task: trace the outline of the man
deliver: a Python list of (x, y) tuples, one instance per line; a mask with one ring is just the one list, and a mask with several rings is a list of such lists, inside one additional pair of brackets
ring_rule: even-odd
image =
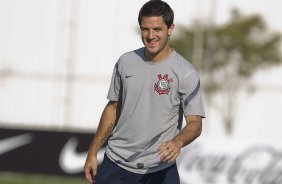
[[(173, 11), (166, 2), (154, 0), (144, 4), (139, 13), (138, 20), (141, 32), (142, 40), (145, 47), (126, 53), (120, 57), (115, 66), (110, 87), (109, 92), (107, 97), (109, 101), (102, 114), (98, 129), (89, 149), (88, 156), (85, 165), (85, 177), (90, 183), (105, 184), (122, 184), (126, 183), (131, 184), (179, 184), (180, 182), (176, 164), (176, 160), (180, 153), (181, 148), (189, 144), (201, 134), (202, 124), (202, 119), (205, 115), (200, 90), (200, 86), (199, 77), (193, 66), (168, 45), (169, 39), (173, 31), (174, 27), (173, 21), (174, 15)], [(103, 162), (97, 171), (97, 152), (107, 140), (106, 152)], [(186, 121), (186, 126), (182, 129), (182, 124), (183, 114)]]

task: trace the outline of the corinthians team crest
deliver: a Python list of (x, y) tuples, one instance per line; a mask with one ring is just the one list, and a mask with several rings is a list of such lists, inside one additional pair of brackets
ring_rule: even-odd
[(164, 94), (168, 94), (170, 90), (170, 86), (169, 83), (173, 82), (173, 79), (172, 78), (168, 79), (168, 74), (165, 74), (162, 78), (162, 76), (160, 73), (158, 76), (159, 81), (156, 84), (155, 82), (154, 89), (154, 90), (158, 92), (160, 94), (158, 95)]

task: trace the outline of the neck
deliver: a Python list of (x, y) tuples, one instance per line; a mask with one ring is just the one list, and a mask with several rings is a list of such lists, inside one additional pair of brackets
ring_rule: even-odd
[(145, 47), (144, 54), (145, 58), (150, 61), (153, 62), (158, 62), (164, 59), (172, 52), (172, 48), (171, 48), (167, 45), (163, 50), (157, 53), (149, 53), (146, 49)]

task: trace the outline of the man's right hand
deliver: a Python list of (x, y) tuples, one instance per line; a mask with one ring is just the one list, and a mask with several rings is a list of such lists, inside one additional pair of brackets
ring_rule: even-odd
[(97, 172), (98, 163), (97, 158), (96, 156), (92, 156), (88, 155), (84, 168), (84, 172), (86, 180), (90, 183), (95, 183), (95, 180)]

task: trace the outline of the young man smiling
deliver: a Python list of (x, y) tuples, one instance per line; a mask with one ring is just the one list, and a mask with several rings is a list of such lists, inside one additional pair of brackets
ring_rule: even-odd
[(155, 16), (153, 17), (143, 17), (140, 21), (140, 26), (143, 44), (145, 45), (145, 58), (149, 60), (155, 62), (161, 61), (170, 54), (172, 50), (171, 49), (168, 44), (169, 39), (171, 34), (172, 34), (174, 28), (174, 24), (172, 24), (166, 25), (164, 21), (162, 16)]
[[(109, 101), (102, 114), (98, 129), (90, 147), (85, 165), (85, 177), (90, 183), (103, 184), (179, 184), (180, 180), (176, 164), (176, 160), (180, 153), (181, 148), (189, 144), (193, 141), (201, 134), (202, 126), (202, 119), (205, 115), (200, 89), (200, 81), (197, 73), (192, 65), (169, 46), (169, 40), (174, 28), (173, 20), (174, 18), (174, 13), (168, 4), (159, 0), (154, 0), (144, 4), (139, 13), (138, 20), (141, 32), (142, 40), (145, 47), (123, 54), (119, 59), (115, 66), (109, 91), (107, 97)], [(107, 146), (105, 156), (103, 161), (98, 171), (97, 152), (107, 140)], [(185, 118), (186, 124), (182, 130), (183, 115)]]

